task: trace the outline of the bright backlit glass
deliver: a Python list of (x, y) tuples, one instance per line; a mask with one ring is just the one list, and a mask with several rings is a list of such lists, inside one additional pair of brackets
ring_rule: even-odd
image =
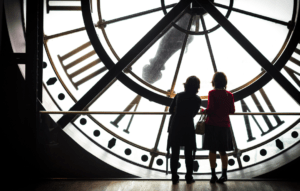
[[(127, 73), (128, 77), (142, 86), (162, 96), (167, 96), (166, 92), (173, 88), (175, 94), (184, 91), (183, 84), (190, 75), (197, 75), (201, 81), (200, 89), (198, 95), (204, 99), (212, 88), (211, 80), (214, 73), (213, 60), (218, 71), (224, 72), (228, 78), (227, 90), (239, 89), (260, 74), (262, 70), (260, 65), (221, 27), (206, 35), (187, 35), (172, 26), (150, 46), (132, 65), (131, 73)], [(95, 53), (85, 29), (81, 11), (50, 11), (50, 14), (45, 14), (44, 19), (45, 49), (44, 53), (47, 66), (44, 70), (43, 80), (49, 94), (57, 106), (48, 108), (68, 110), (90, 90), (107, 72), (104, 65)], [(91, 117), (81, 116), (74, 122), (78, 128), (97, 143), (105, 147), (112, 138), (117, 137), (117, 145), (110, 150), (120, 156), (144, 166), (149, 166), (151, 157), (150, 153), (144, 150), (154, 149), (159, 152), (166, 152), (167, 130), (170, 116), (156, 115), (126, 115), (120, 119), (120, 115), (91, 115)], [(117, 1), (107, 0), (92, 0), (92, 17), (95, 25), (106, 25), (102, 29), (96, 26), (96, 32), (105, 50), (115, 64), (164, 17), (160, 2), (151, 0), (142, 2), (138, 0)], [(286, 22), (291, 20), (293, 12), (294, 0), (256, 0), (250, 1), (234, 0), (233, 8), (247, 12), (242, 13), (232, 10), (228, 20), (272, 63), (283, 48), (289, 32), (287, 26), (270, 21), (266, 17)], [(272, 115), (267, 116), (274, 130), (270, 131), (265, 118), (261, 116), (248, 116), (251, 129), (251, 136), (245, 121), (245, 116), (230, 116), (236, 143), (239, 149), (251, 148), (270, 139), (291, 126), (300, 116), (278, 116), (283, 123), (277, 126), (278, 122)], [(138, 95), (117, 80), (89, 104), (88, 111), (139, 111), (158, 112), (169, 111), (165, 106), (150, 101), (142, 97), (137, 103)], [(273, 79), (263, 89), (275, 112), (299, 112), (299, 106)], [(200, 16), (196, 16), (187, 11), (176, 23), (184, 29), (188, 31), (188, 22), (192, 21), (190, 31), (203, 33), (204, 29)], [(236, 112), (259, 112), (258, 106), (253, 100), (253, 96), (249, 95), (241, 101), (235, 102)], [(259, 150), (247, 151), (252, 161), (241, 164), (246, 166), (259, 162), (278, 153), (273, 143), (268, 143), (268, 154), (265, 158), (257, 155), (264, 146), (260, 146)], [(265, 112), (273, 112), (262, 93), (258, 91), (254, 93)], [(160, 155), (154, 159), (152, 168), (161, 170), (165, 169), (165, 157)], [(218, 24), (207, 12), (203, 17), (207, 30), (214, 27)], [(80, 6), (80, 2), (73, 2), (69, 1), (55, 2), (50, 1), (50, 6)], [(297, 83), (283, 68), (282, 73), (300, 91)], [(299, 72), (299, 67), (289, 60), (286, 66)], [(229, 6), (230, 0), (216, 0), (215, 3)], [(202, 137), (197, 135), (197, 147), (201, 150), (202, 146)], [(165, 0), (166, 6), (178, 3), (178, 0)], [(228, 168), (233, 170), (238, 168), (237, 159), (230, 156), (236, 163)], [(79, 122), (82, 117), (88, 118), (88, 122), (85, 126)], [(50, 78), (57, 78), (56, 84), (47, 85)], [(225, 16), (229, 9), (216, 7)], [(185, 172), (185, 165), (182, 159), (179, 172)], [(201, 167), (198, 172), (210, 173), (210, 169)], [(207, 151), (199, 151), (197, 155), (208, 155)], [(95, 130), (99, 130), (101, 139), (94, 135)], [(126, 149), (131, 149), (132, 155), (124, 154)], [(293, 58), (300, 60), (299, 54), (294, 53)], [(199, 160), (199, 163), (208, 164), (208, 160)], [(244, 102), (247, 106), (247, 111), (242, 107)], [(188, 45), (183, 46), (185, 37)], [(297, 139), (291, 139), (290, 146)], [(65, 98), (61, 99), (60, 94), (64, 94)], [(145, 155), (146, 161), (140, 159)], [(256, 138), (249, 141), (250, 136)], [(163, 165), (159, 165), (159, 161), (163, 161)], [(199, 120), (199, 115), (193, 121)], [(253, 13), (259, 16), (248, 15)], [(290, 137), (285, 136), (285, 141)], [(261, 127), (257, 126), (256, 120)], [(168, 7), (167, 12), (172, 9)], [(300, 81), (300, 76), (296, 76)]]

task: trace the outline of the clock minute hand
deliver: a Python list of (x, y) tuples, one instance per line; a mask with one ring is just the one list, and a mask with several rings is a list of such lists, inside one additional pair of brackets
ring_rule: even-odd
[[(162, 32), (168, 24), (169, 24), (179, 16), (191, 2), (193, 0), (181, 0), (176, 6), (147, 33), (133, 48), (126, 53), (124, 57), (119, 60), (119, 61), (114, 67), (110, 68), (108, 72), (88, 91), (78, 102), (71, 107), (69, 111), (79, 111), (83, 109), (94, 97), (96, 97), (99, 92), (104, 88), (116, 77), (121, 73), (123, 69), (135, 59), (142, 51), (145, 48), (150, 44), (152, 40)], [(63, 128), (75, 117), (72, 115), (65, 115), (56, 122)], [(89, 6), (86, 1), (82, 0), (82, 9), (87, 8), (86, 6)], [(87, 22), (92, 22), (91, 16)]]
[(232, 23), (224, 16), (222, 14), (209, 0), (196, 0), (196, 2), (202, 6), (224, 29), (247, 51), (249, 55), (253, 57), (257, 62), (260, 65), (264, 68), (269, 75), (273, 77), (276, 82), (299, 104), (300, 106), (300, 92), (281, 74), (257, 49), (254, 45), (251, 44), (251, 43)]

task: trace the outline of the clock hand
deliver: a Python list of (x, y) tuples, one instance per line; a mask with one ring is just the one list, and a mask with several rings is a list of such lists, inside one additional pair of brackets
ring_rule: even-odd
[[(153, 100), (157, 103), (168, 106), (171, 104), (172, 100), (171, 98), (160, 95), (153, 92), (141, 86), (124, 74), (127, 71), (133, 76), (136, 75), (129, 70), (130, 66), (143, 55), (146, 50), (154, 44), (165, 32), (171, 28), (172, 24), (165, 22), (165, 29), (158, 35), (139, 53), (124, 70), (124, 73), (120, 73), (116, 78), (127, 87), (139, 95), (151, 101)], [(95, 51), (106, 67), (109, 69), (115, 66), (115, 64), (108, 55), (105, 50), (101, 43), (95, 30), (93, 26), (92, 18), (91, 18), (89, 6), (85, 4), (85, 8), (82, 8), (82, 12), (85, 24), (86, 30), (93, 46)], [(184, 12), (182, 11), (177, 17), (173, 22), (178, 20), (179, 18)], [(101, 26), (105, 39), (106, 37), (105, 32)], [(119, 60), (113, 49), (111, 49), (113, 53), (116, 57)], [(158, 89), (156, 90), (164, 94), (166, 93)], [(106, 40), (110, 47), (110, 42), (106, 39)], [(143, 84), (144, 80), (140, 79), (142, 82)], [(88, 3), (83, 1), (82, 3)]]
[[(182, 0), (161, 20), (132, 48), (115, 66), (109, 67), (109, 71), (85, 94), (75, 105), (70, 108), (70, 111), (82, 110), (92, 99), (116, 77), (120, 74), (125, 67), (137, 56), (138, 56), (141, 51), (148, 46), (149, 43), (158, 35), (163, 31), (167, 24), (169, 24), (179, 16), (185, 9), (189, 5), (192, 0)], [(56, 122), (63, 128), (75, 117), (71, 115), (65, 115), (60, 119)], [(84, 21), (86, 25), (87, 30), (95, 30), (93, 24), (93, 28), (89, 28), (92, 21), (91, 15), (89, 13), (89, 17), (84, 16)], [(89, 9), (89, 5), (88, 1), (81, 0), (82, 10)], [(105, 57), (101, 58), (101, 60), (110, 62), (111, 61), (108, 55)], [(96, 34), (95, 35), (89, 38), (98, 38)], [(93, 39), (90, 40), (93, 41)]]
[(300, 94), (298, 90), (276, 69), (248, 40), (248, 39), (243, 36), (243, 34), (238, 31), (227, 19), (227, 18), (222, 15), (209, 0), (195, 0), (220, 24), (245, 50), (255, 59), (259, 65), (260, 63), (260, 65), (265, 69), (268, 74), (274, 78), (274, 80), (289, 94), (300, 106)]

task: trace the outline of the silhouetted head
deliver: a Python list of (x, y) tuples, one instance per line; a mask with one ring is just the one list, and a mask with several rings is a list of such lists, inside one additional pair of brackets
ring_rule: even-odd
[(197, 94), (200, 87), (200, 79), (195, 76), (190, 76), (190, 78), (189, 76), (184, 84), (185, 92), (194, 93), (196, 94), (196, 92)]
[(227, 85), (227, 79), (226, 75), (222, 72), (216, 72), (213, 77), (212, 79), (212, 83), (211, 81), (213, 87), (215, 88), (222, 89), (226, 89)]

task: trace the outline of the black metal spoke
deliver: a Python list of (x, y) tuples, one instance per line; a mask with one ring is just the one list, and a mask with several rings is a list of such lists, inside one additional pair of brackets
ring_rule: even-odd
[(78, 32), (84, 31), (85, 29), (85, 27), (80, 27), (82, 28), (79, 28), (63, 32), (47, 36), (48, 35), (44, 35), (44, 40), (47, 40), (60, 37), (71, 34)]
[(199, 32), (200, 28), (200, 20), (199, 22), (200, 18), (199, 20), (199, 15), (195, 15), (194, 18), (195, 16), (195, 26), (196, 24), (195, 32)]
[[(212, 50), (209, 38), (207, 33), (205, 33), (205, 36), (206, 40), (210, 55), (212, 63), (214, 70), (214, 72), (217, 72), (217, 69), (215, 61)], [(200, 16), (203, 27), (203, 30), (206, 31), (206, 27), (204, 19), (202, 15)]]
[[(164, 114), (162, 118), (162, 119), (158, 133), (155, 144), (154, 148), (152, 150), (153, 152), (157, 152), (159, 150), (157, 150), (160, 140), (162, 132), (165, 122), (166, 118), (166, 114)], [(156, 157), (158, 156), (154, 154), (156, 153), (150, 153), (151, 157), (150, 163), (149, 164), (149, 168), (152, 168), (155, 157)], [(168, 112), (169, 107), (167, 106), (166, 105), (164, 112)]]
[[(118, 18), (107, 21), (102, 22), (101, 24), (104, 25), (115, 23), (121, 21), (122, 21), (133, 18), (141, 16), (152, 13), (159, 11), (163, 10), (162, 9), (161, 6), (160, 8), (157, 8), (149, 10), (134, 14)], [(166, 8), (171, 8), (175, 6), (176, 4), (177, 3), (166, 6)]]
[(250, 41), (239, 31), (231, 24), (226, 17), (224, 17), (222, 13), (208, 0), (195, 0), (221, 25), (242, 47), (243, 47), (245, 51), (247, 51), (249, 55), (253, 57), (253, 58), (258, 64), (262, 66), (269, 75), (273, 77), (273, 79), (292, 97), (300, 106), (300, 93), (272, 64), (258, 51), (256, 47), (252, 45)]
[[(71, 107), (69, 111), (80, 111), (96, 97), (99, 92), (103, 89), (115, 78), (134, 60), (152, 41), (154, 39), (169, 25), (170, 25), (173, 20), (176, 20), (190, 3), (193, 0), (182, 0), (162, 19), (136, 44), (133, 48), (126, 53), (124, 57), (120, 59), (118, 63), (114, 67), (109, 67), (109, 71), (75, 104)], [(84, 20), (87, 30), (95, 30), (90, 13), (89, 1), (81, 0), (82, 8), (83, 12), (87, 12), (90, 14), (84, 16)], [(63, 128), (75, 117), (72, 115), (64, 115), (57, 123)], [(110, 61), (110, 57), (104, 57), (100, 59), (104, 61), (106, 60)], [(93, 41), (93, 37), (94, 38), (98, 39), (97, 33), (93, 35), (90, 40)]]
[[(287, 26), (289, 26), (291, 23), (286, 22), (275, 19), (268, 17), (253, 13), (245, 11), (240, 9), (234, 8), (231, 9), (236, 12), (237, 12), (251, 16), (265, 20), (273, 22)], [(229, 6), (224, 5), (216, 3), (214, 3), (215, 6), (227, 9), (229, 9)]]

